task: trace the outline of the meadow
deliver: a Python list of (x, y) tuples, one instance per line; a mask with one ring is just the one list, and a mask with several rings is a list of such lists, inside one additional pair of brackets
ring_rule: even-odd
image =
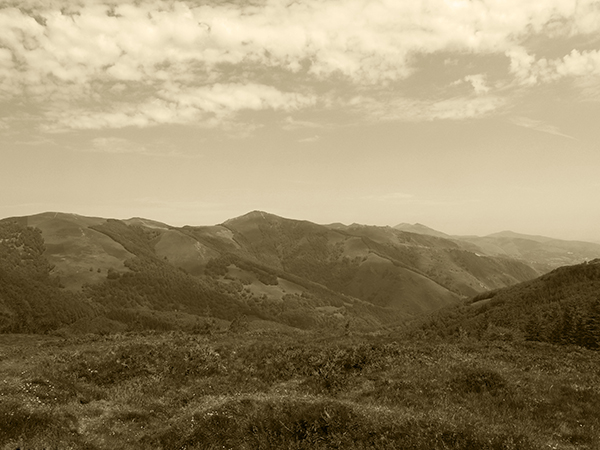
[(600, 353), (575, 346), (556, 346), (540, 342), (477, 340), (464, 336), (448, 340), (407, 337), (398, 332), (364, 333), (341, 331), (241, 330), (192, 333), (182, 331), (122, 333), (107, 335), (0, 335), (0, 450), (29, 449), (123, 449), (359, 449), (474, 450), (600, 449)]

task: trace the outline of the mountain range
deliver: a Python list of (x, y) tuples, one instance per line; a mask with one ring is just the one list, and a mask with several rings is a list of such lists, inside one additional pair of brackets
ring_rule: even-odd
[(505, 233), (483, 237), (459, 237), (446, 235), (421, 225), (402, 224), (395, 227), (338, 224), (320, 225), (308, 221), (287, 219), (261, 211), (254, 211), (218, 225), (177, 227), (145, 218), (120, 220), (53, 212), (0, 220), (0, 331), (45, 331), (67, 327), (83, 329), (117, 330), (147, 328), (192, 327), (201, 328), (245, 316), (257, 323), (304, 328), (347, 326), (373, 328), (396, 324), (418, 315), (459, 303), (482, 292), (502, 288), (535, 278), (561, 264), (577, 263), (600, 256), (600, 245)]
[(464, 246), (476, 252), (491, 256), (503, 256), (523, 261), (535, 268), (540, 272), (544, 273), (561, 266), (576, 264), (597, 258), (600, 253), (600, 244), (591, 242), (564, 240), (541, 236), (516, 233), (511, 231), (504, 231), (484, 236), (471, 236), (449, 235), (421, 224), (413, 224), (401, 223), (393, 228), (405, 231), (439, 237), (459, 242)]

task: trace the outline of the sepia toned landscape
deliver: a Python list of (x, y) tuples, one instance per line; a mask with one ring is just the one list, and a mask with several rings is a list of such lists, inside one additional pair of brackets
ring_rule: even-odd
[(536, 450), (599, 450), (600, 444), (600, 0), (325, 0), (0, 0), (0, 450), (253, 450), (257, 449)]

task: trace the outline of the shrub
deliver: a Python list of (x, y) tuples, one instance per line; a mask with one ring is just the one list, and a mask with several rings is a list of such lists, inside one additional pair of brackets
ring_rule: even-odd
[(75, 418), (69, 415), (58, 414), (48, 409), (38, 408), (34, 410), (30, 410), (14, 399), (0, 402), (0, 443), (5, 443), (18, 441), (24, 439), (29, 439), (40, 436), (46, 439), (59, 439), (63, 437), (69, 438), (73, 433), (75, 428)]
[(90, 351), (82, 354), (70, 364), (70, 371), (79, 378), (93, 383), (102, 386), (118, 383), (141, 376), (154, 375), (162, 375), (167, 376), (174, 382), (182, 381), (188, 377), (196, 377), (209, 376), (219, 372), (223, 369), (220, 356), (209, 346), (199, 343), (192, 339), (182, 341), (175, 339), (168, 342), (151, 342), (123, 344), (108, 352)]
[(518, 434), (488, 433), (467, 424), (456, 426), (444, 422), (410, 418), (405, 416), (389, 416), (379, 411), (358, 412), (358, 406), (328, 399), (268, 399), (246, 398), (227, 401), (216, 408), (197, 412), (191, 416), (186, 416), (157, 434), (154, 442), (159, 442), (163, 449), (197, 448), (208, 449), (225, 448), (248, 449), (328, 449), (339, 448), (350, 449), (475, 450), (530, 450), (534, 448), (526, 437)]
[(488, 392), (493, 395), (497, 394), (498, 392), (506, 387), (506, 383), (503, 377), (495, 371), (483, 368), (472, 368), (464, 370), (453, 378), (450, 383), (453, 390), (457, 391), (459, 393), (479, 393)]
[(490, 324), (487, 328), (482, 335), (482, 340), (493, 341), (501, 341), (510, 342), (523, 339), (521, 335), (518, 331), (511, 329)]

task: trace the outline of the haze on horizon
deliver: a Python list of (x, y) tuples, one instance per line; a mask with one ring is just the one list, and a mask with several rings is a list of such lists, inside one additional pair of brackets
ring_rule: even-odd
[(54, 211), (115, 218), (144, 217), (176, 225), (211, 225), (254, 210), (321, 223), (391, 225), (419, 222), (449, 234), (487, 234), (504, 230), (569, 239), (600, 241), (600, 0), (542, 0), (534, 3), (511, 0), (424, 0), (408, 2), (378, 0), (288, 1), (205, 1), (31, 0), (4, 0), (0, 8), (0, 218)]

